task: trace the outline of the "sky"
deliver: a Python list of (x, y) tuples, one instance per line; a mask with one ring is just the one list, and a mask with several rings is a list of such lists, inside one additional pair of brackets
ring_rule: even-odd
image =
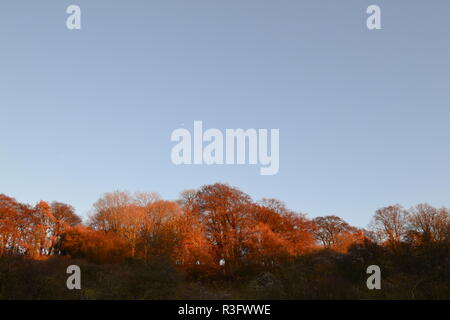
[[(2, 0), (0, 9), (0, 192), (30, 204), (40, 200), (65, 202), (74, 206), (78, 214), (87, 217), (91, 212), (92, 205), (103, 193), (118, 190), (159, 192), (165, 199), (176, 199), (180, 191), (221, 181), (237, 187), (257, 200), (265, 197), (282, 199), (289, 208), (312, 217), (334, 214), (359, 227), (366, 227), (377, 208), (397, 203), (407, 207), (424, 202), (437, 206), (450, 206), (450, 40), (450, 1), (324, 0), (151, 0), (116, 1), (60, 0)], [(175, 143), (170, 141), (171, 132), (179, 127), (192, 131), (194, 120), (202, 120), (204, 128), (260, 128), (280, 130), (280, 170), (276, 176), (261, 176), (256, 165), (175, 166), (169, 154)], [(66, 8), (74, 3), (82, 9), (82, 30), (68, 30)], [(382, 30), (368, 30), (366, 8), (374, 3), (381, 7)]]

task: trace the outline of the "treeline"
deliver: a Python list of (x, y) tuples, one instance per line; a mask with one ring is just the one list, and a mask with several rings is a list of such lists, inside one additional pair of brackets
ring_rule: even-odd
[[(103, 195), (94, 205), (93, 215), (83, 224), (70, 205), (56, 202), (49, 204), (43, 201), (34, 206), (19, 203), (14, 199), (0, 194), (0, 298), (120, 298), (124, 299), (193, 298), (275, 298), (291, 299), (326, 298), (450, 298), (450, 211), (446, 208), (436, 208), (423, 203), (407, 210), (396, 204), (377, 210), (367, 230), (354, 227), (335, 215), (308, 219), (306, 215), (291, 211), (279, 200), (266, 198), (256, 203), (244, 192), (224, 184), (205, 185), (198, 190), (185, 190), (176, 201), (162, 200), (157, 193), (131, 193), (118, 191)], [(83, 266), (86, 282), (91, 289), (73, 294), (63, 287), (65, 273), (59, 269), (74, 261)], [(383, 270), (384, 289), (377, 292), (368, 291), (365, 282), (367, 265), (378, 264)], [(33, 291), (23, 289), (30, 271), (35, 269), (40, 275), (47, 274), (45, 282), (49, 288)]]

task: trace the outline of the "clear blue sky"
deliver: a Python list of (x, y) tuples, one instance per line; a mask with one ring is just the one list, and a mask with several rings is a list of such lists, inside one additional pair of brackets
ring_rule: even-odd
[[(226, 182), (242, 189), (254, 198), (275, 197), (285, 201), (290, 208), (313, 216), (335, 214), (358, 226), (366, 226), (377, 207), (398, 203), (408, 207), (420, 202), (450, 206), (450, 40), (450, 1), (282, 0), (217, 0), (49, 1), (2, 0), (0, 8), (0, 192), (29, 203), (57, 200), (71, 204), (85, 217), (93, 203), (102, 193), (119, 189), (134, 191), (158, 191), (164, 198), (175, 199), (181, 190), (216, 182)], [(280, 128), (280, 172), (275, 176), (259, 176), (259, 166), (174, 166), (170, 160), (170, 133), (182, 126), (192, 130), (193, 120), (202, 120), (206, 128)], [(82, 8), (82, 31), (68, 31), (65, 25), (66, 7), (76, 3)], [(366, 8), (372, 4), (381, 5), (383, 31), (369, 31), (366, 27)]]

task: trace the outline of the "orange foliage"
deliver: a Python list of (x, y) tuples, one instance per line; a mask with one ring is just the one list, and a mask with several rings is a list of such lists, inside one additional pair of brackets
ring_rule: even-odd
[(57, 248), (61, 233), (70, 226), (81, 222), (80, 218), (74, 214), (72, 207), (64, 204), (55, 202), (50, 205), (46, 201), (41, 201), (34, 207), (18, 203), (15, 199), (0, 194), (0, 254), (18, 254), (27, 255), (36, 258), (51, 255), (57, 253)]
[(68, 229), (62, 234), (61, 247), (61, 252), (74, 258), (84, 258), (97, 263), (110, 263), (123, 261), (127, 256), (126, 243), (117, 236), (107, 232), (93, 230), (84, 226), (76, 226)]
[(256, 203), (245, 193), (236, 188), (220, 183), (204, 186), (197, 190), (184, 191), (178, 201), (164, 201), (156, 193), (139, 193), (132, 195), (127, 192), (114, 192), (103, 195), (94, 205), (94, 214), (90, 219), (88, 227), (83, 225), (71, 206), (56, 202), (50, 204), (41, 200), (35, 207), (19, 203), (14, 199), (0, 194), (0, 255), (25, 255), (39, 260), (51, 255), (68, 255), (75, 258), (83, 258), (99, 263), (121, 262), (125, 259), (140, 259), (146, 261), (159, 257), (169, 259), (189, 274), (196, 276), (218, 274), (229, 274), (247, 267), (274, 267), (294, 258), (322, 247), (346, 254), (354, 244), (361, 244), (369, 239), (383, 241), (392, 246), (405, 240), (416, 244), (448, 241), (449, 227), (449, 212), (446, 208), (436, 209), (423, 203), (408, 211), (396, 205), (377, 210), (373, 222), (375, 232), (371, 233), (353, 227), (337, 216), (318, 217), (312, 220), (290, 210), (280, 200), (266, 199)]

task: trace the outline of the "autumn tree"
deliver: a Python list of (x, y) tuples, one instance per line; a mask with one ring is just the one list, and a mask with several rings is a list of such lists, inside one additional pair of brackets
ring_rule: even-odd
[(258, 203), (252, 206), (250, 223), (251, 227), (251, 235), (248, 244), (249, 248), (248, 253), (249, 255), (248, 260), (261, 263), (265, 265), (272, 265), (289, 257), (298, 255), (309, 251), (314, 247), (313, 226), (312, 222), (303, 215), (288, 210), (283, 202), (275, 199), (264, 199)]
[(322, 244), (324, 248), (331, 249), (338, 249), (342, 250), (346, 246), (344, 243), (348, 244), (347, 240), (352, 237), (353, 234), (357, 232), (356, 228), (351, 226), (341, 218), (333, 215), (328, 216), (318, 217), (313, 219), (315, 226), (314, 234), (316, 239)]
[(90, 226), (97, 230), (116, 232), (120, 229), (120, 224), (122, 212), (124, 208), (132, 204), (132, 198), (128, 192), (117, 191), (110, 193), (106, 193), (99, 199), (94, 203), (94, 215), (90, 217)]
[(122, 239), (128, 244), (131, 257), (140, 257), (147, 260), (151, 257), (157, 255), (163, 255), (170, 256), (174, 258), (177, 254), (176, 249), (181, 237), (181, 233), (180, 229), (182, 212), (177, 203), (169, 201), (162, 201), (156, 193), (138, 193), (133, 196), (126, 192), (115, 191), (117, 192), (104, 194), (94, 205), (95, 213), (90, 220), (90, 226), (97, 230), (114, 233)]
[(32, 212), (32, 217), (30, 226), (33, 239), (30, 248), (30, 255), (33, 257), (37, 257), (50, 254), (50, 249), (53, 242), (53, 237), (51, 229), (55, 222), (55, 219), (52, 212), (51, 207), (46, 201), (41, 201), (37, 203)]
[(51, 236), (50, 254), (59, 254), (59, 245), (61, 240), (61, 236), (68, 228), (76, 226), (82, 222), (81, 218), (75, 214), (75, 211), (73, 207), (67, 204), (58, 202), (51, 202), (51, 211), (54, 219), (53, 219), (51, 227), (51, 231), (52, 237)]
[(29, 237), (30, 233), (29, 222), (30, 224), (29, 217), (31, 216), (32, 210), (30, 206), (19, 203), (15, 199), (2, 194), (0, 194), (0, 256), (6, 254), (21, 254), (25, 253), (28, 247), (28, 243), (32, 240)]
[(143, 255), (146, 260), (155, 256), (162, 256), (177, 260), (181, 253), (180, 248), (183, 236), (183, 218), (182, 210), (176, 202), (170, 201), (159, 200), (145, 207), (145, 214), (143, 222), (143, 229), (141, 235), (141, 242), (143, 249)]
[(136, 247), (143, 228), (145, 212), (141, 206), (135, 204), (135, 199), (127, 192), (114, 191), (116, 192), (104, 194), (94, 205), (95, 214), (90, 219), (90, 226), (96, 230), (114, 234), (122, 238), (129, 246), (131, 256), (135, 257)]
[(76, 226), (65, 229), (61, 235), (60, 250), (61, 254), (69, 256), (72, 258), (83, 258), (96, 263), (114, 263), (121, 262), (128, 257), (129, 253), (126, 242), (117, 235), (112, 233), (99, 230), (94, 230), (82, 225), (78, 225)]
[(214, 257), (214, 249), (212, 245), (208, 240), (206, 236), (206, 228), (199, 215), (195, 212), (197, 203), (198, 203), (197, 198), (198, 193), (197, 190), (190, 189), (181, 192), (177, 203), (180, 207), (183, 213), (182, 221), (181, 222), (183, 235), (180, 248), (179, 260), (186, 272), (196, 278), (200, 278), (217, 273), (218, 267)]
[(64, 230), (81, 222), (81, 219), (74, 213), (74, 209), (70, 206), (62, 203), (54, 202), (50, 206), (46, 201), (41, 201), (34, 207), (19, 203), (14, 199), (0, 194), (0, 253), (22, 254), (31, 256), (35, 258), (47, 255), (57, 254), (57, 247), (61, 235)]
[(378, 209), (376, 212), (371, 223), (371, 227), (376, 233), (380, 241), (388, 243), (393, 248), (397, 247), (400, 242), (405, 238), (407, 231), (407, 220), (408, 212), (404, 210), (402, 206), (398, 205), (394, 205)]
[(448, 241), (450, 236), (450, 211), (446, 208), (442, 208), (438, 209), (433, 207), (428, 204), (419, 204), (409, 210), (409, 214), (407, 219), (409, 236), (419, 242), (439, 242)]
[(229, 272), (244, 263), (249, 263), (263, 265), (273, 265), (289, 257), (310, 251), (314, 245), (314, 241), (312, 232), (313, 224), (304, 216), (288, 210), (282, 202), (275, 199), (264, 199), (259, 203), (252, 202), (251, 198), (240, 190), (224, 184), (206, 185), (196, 192), (190, 191), (183, 193), (181, 202), (188, 216), (197, 217), (203, 227), (203, 231), (213, 253), (216, 265), (221, 261), (225, 261), (225, 269)]
[(249, 234), (249, 212), (251, 200), (248, 195), (237, 189), (224, 184), (204, 185), (197, 193), (192, 206), (192, 214), (196, 215), (205, 227), (205, 234), (207, 239), (211, 244), (213, 248), (213, 255), (217, 265), (223, 260), (225, 263), (225, 269), (229, 271), (240, 263), (241, 259), (245, 253), (245, 241)]
[(276, 199), (263, 199), (261, 203), (264, 207), (274, 211), (281, 217), (281, 224), (276, 232), (280, 234), (283, 239), (287, 240), (290, 244), (290, 251), (292, 255), (299, 255), (308, 252), (315, 247), (314, 242), (314, 235), (313, 233), (315, 226), (313, 222), (307, 218), (305, 214), (295, 212), (287, 208), (283, 202)]

